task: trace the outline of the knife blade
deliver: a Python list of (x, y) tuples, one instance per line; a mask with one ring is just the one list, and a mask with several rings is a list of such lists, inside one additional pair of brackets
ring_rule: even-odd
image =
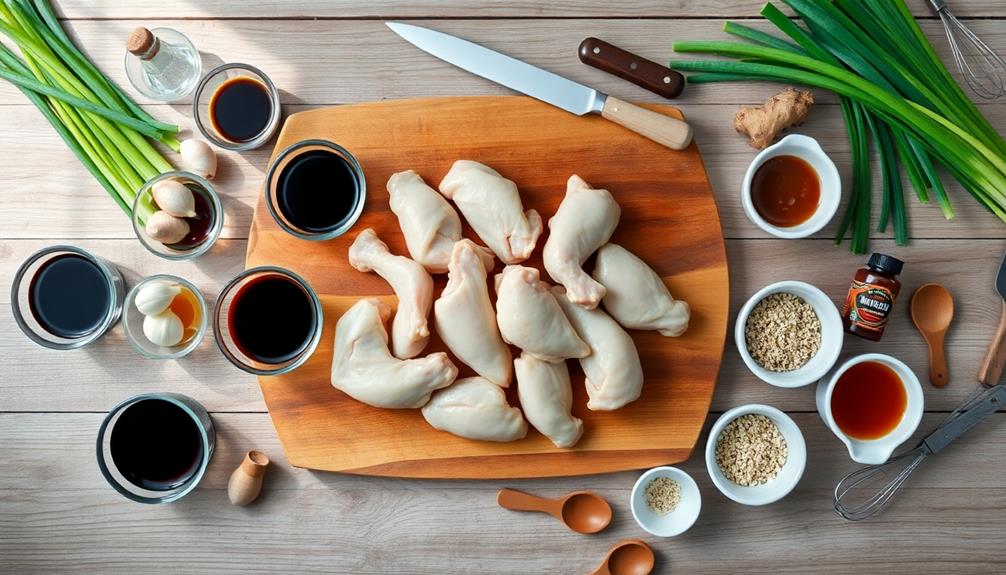
[(690, 144), (692, 135), (690, 126), (685, 122), (621, 100), (561, 76), (469, 41), (437, 31), (409, 24), (387, 22), (387, 26), (404, 39), (424, 51), (462, 69), (538, 99), (576, 115), (599, 114), (605, 118), (672, 149), (684, 149)]
[(995, 288), (1003, 301), (1001, 317), (997, 330), (989, 349), (979, 369), (978, 378), (979, 382), (987, 386), (995, 385), (1000, 379), (1006, 364), (1006, 254), (996, 275)]

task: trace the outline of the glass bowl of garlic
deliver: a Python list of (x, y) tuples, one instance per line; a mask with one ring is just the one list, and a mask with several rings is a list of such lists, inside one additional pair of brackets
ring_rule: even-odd
[(143, 356), (152, 359), (177, 359), (185, 356), (198, 346), (207, 331), (208, 321), (205, 301), (200, 291), (191, 283), (177, 276), (161, 274), (144, 278), (128, 292), (125, 298), (122, 323), (128, 340), (135, 350)]
[(209, 181), (197, 174), (183, 171), (174, 171), (161, 174), (151, 179), (141, 187), (134, 201), (132, 212), (132, 222), (134, 231), (141, 244), (151, 252), (165, 259), (179, 261), (193, 259), (207, 252), (219, 237), (223, 227), (223, 209), (217, 192)]

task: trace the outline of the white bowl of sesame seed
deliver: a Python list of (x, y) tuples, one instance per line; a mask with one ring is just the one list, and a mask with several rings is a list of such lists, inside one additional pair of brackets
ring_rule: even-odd
[(641, 528), (653, 535), (660, 537), (672, 537), (682, 534), (694, 524), (701, 510), (701, 493), (696, 483), (689, 474), (675, 467), (664, 466), (647, 470), (635, 483), (630, 496), (630, 508), (634, 518)]
[(799, 281), (782, 281), (762, 288), (750, 298), (739, 311), (735, 325), (735, 343), (743, 361), (750, 371), (760, 379), (774, 386), (788, 388), (800, 387), (816, 382), (826, 375), (838, 359), (844, 340), (844, 330), (838, 309), (828, 296), (815, 286)]
[(786, 496), (799, 482), (806, 467), (806, 445), (800, 429), (790, 417), (776, 408), (767, 405), (749, 404), (728, 410), (715, 423), (710, 431), (705, 450), (706, 466), (712, 482), (725, 496), (741, 504), (756, 506), (772, 503)]

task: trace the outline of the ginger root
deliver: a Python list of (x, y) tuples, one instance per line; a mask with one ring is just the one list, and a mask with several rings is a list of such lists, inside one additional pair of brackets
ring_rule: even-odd
[(762, 107), (742, 107), (735, 116), (735, 128), (737, 132), (749, 136), (749, 144), (756, 149), (763, 149), (772, 143), (781, 131), (788, 127), (801, 124), (806, 117), (814, 100), (813, 94), (808, 91), (799, 91), (791, 88), (786, 89), (767, 100)]

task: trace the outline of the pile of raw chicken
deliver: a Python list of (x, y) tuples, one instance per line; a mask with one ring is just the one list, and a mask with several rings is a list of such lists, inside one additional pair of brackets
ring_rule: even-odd
[[(637, 349), (624, 328), (658, 331), (665, 336), (679, 336), (688, 328), (689, 305), (673, 298), (659, 276), (644, 261), (609, 240), (619, 222), (621, 209), (607, 190), (593, 188), (575, 174), (569, 178), (565, 198), (548, 224), (550, 232), (543, 251), (544, 267), (557, 286), (541, 281), (538, 269), (518, 265), (530, 257), (543, 230), (542, 218), (533, 208), (525, 211), (516, 185), (492, 169), (475, 161), (457, 161), (435, 191), (413, 170), (393, 174), (388, 183), (391, 210), (396, 214), (412, 259), (391, 253), (372, 228), (361, 231), (348, 251), (350, 264), (361, 272), (376, 272), (390, 283), (399, 300), (389, 339), (385, 326), (391, 308), (375, 298), (361, 299), (337, 322), (331, 379), (333, 386), (361, 402), (381, 408), (419, 408), (432, 427), (469, 439), (505, 442), (524, 438), (530, 424), (560, 448), (573, 447), (583, 434), (583, 422), (571, 414), (573, 398), (566, 359), (578, 359), (586, 376), (587, 407), (592, 410), (616, 410), (640, 397), (644, 376)], [(418, 358), (431, 336), (427, 318), (432, 305), (435, 330), (453, 355), (479, 375), (456, 380), (458, 369), (443, 351)], [(460, 218), (447, 200), (452, 200), (487, 248), (463, 238)], [(491, 301), (487, 278), (494, 266), (494, 255), (507, 265), (495, 278), (496, 307)], [(510, 406), (502, 388), (509, 387), (515, 371), (521, 408)], [(448, 273), (448, 281), (440, 297), (434, 301), (432, 273)], [(596, 251), (596, 266), (591, 276), (581, 266)], [(508, 343), (523, 351), (514, 360)]]

